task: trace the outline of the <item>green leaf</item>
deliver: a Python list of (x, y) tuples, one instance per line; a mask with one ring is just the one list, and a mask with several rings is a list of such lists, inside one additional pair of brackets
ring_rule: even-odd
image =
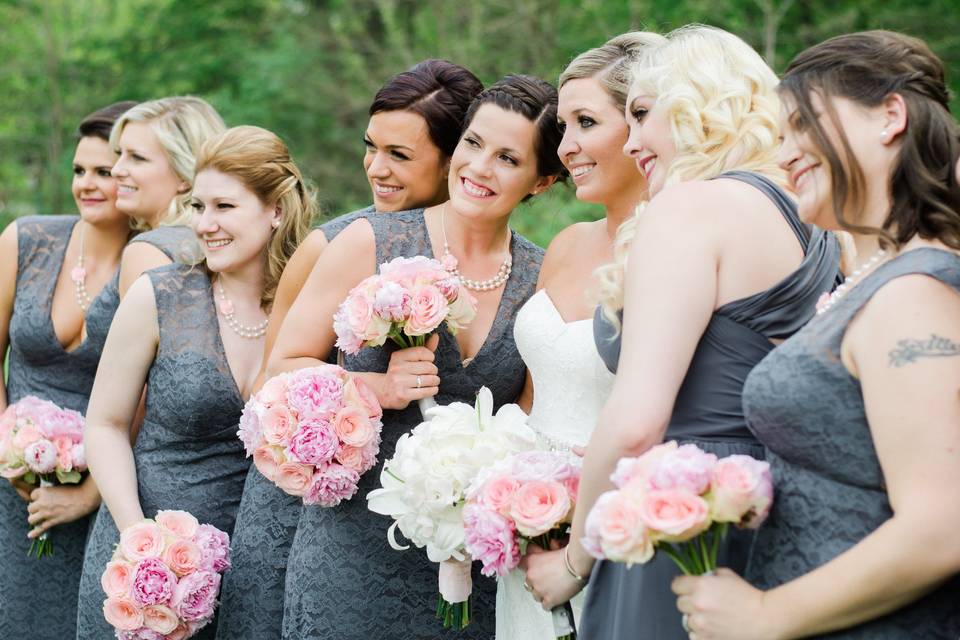
[(74, 470), (67, 472), (63, 472), (57, 469), (56, 473), (57, 479), (60, 484), (76, 484), (80, 482), (82, 477), (81, 472)]

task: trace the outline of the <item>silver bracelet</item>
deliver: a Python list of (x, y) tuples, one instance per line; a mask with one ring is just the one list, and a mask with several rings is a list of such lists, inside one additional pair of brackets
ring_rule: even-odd
[(564, 555), (564, 559), (565, 567), (571, 577), (572, 577), (580, 583), (586, 583), (587, 579), (578, 574), (574, 569), (570, 561), (569, 555), (570, 545), (568, 544), (565, 548)]

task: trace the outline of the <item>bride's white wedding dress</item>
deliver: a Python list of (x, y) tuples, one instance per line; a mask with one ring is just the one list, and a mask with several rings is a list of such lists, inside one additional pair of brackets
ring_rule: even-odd
[[(529, 421), (547, 448), (568, 449), (572, 445), (586, 445), (613, 384), (614, 376), (607, 369), (598, 354), (594, 343), (592, 318), (566, 323), (546, 291), (542, 289), (530, 298), (516, 315), (514, 335), (518, 350), (530, 372), (534, 385), (534, 399)], [(544, 610), (523, 587), (525, 576), (518, 568), (498, 581), (496, 611), (496, 640), (555, 640), (550, 612)], [(578, 622), (584, 595), (582, 591), (571, 603)]]

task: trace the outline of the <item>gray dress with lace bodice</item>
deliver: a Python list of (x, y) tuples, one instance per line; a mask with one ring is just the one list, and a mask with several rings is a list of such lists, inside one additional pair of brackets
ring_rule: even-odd
[[(741, 453), (762, 459), (764, 449), (747, 428), (741, 405), (742, 387), (752, 368), (775, 347), (770, 340), (788, 338), (813, 316), (818, 296), (836, 286), (839, 272), (839, 245), (832, 235), (800, 223), (795, 206), (776, 185), (755, 174), (731, 171), (722, 177), (741, 180), (762, 190), (776, 205), (803, 246), (805, 255), (799, 267), (782, 281), (767, 290), (716, 308), (699, 342), (676, 399), (665, 439), (694, 444), (720, 457)], [(686, 640), (689, 636), (683, 629), (670, 583), (680, 572), (668, 557), (659, 552), (651, 562), (627, 569), (625, 564), (604, 561), (596, 562), (590, 581), (579, 636), (593, 640), (624, 640), (629, 639)], [(743, 573), (754, 532), (733, 529), (721, 545), (719, 564)], [(598, 309), (594, 329), (598, 350), (612, 372), (617, 370), (620, 348), (620, 335)]]
[[(31, 394), (85, 414), (96, 370), (116, 305), (106, 286), (93, 300), (86, 313), (86, 339), (72, 351), (66, 351), (55, 334), (51, 316), (54, 291), (60, 272), (74, 265), (64, 265), (65, 253), (73, 229), (80, 218), (76, 216), (33, 216), (17, 219), (18, 257), (15, 300), (9, 326), (9, 374), (6, 384), (7, 400), (12, 404)], [(22, 633), (41, 640), (72, 637), (75, 631), (77, 594), (89, 521), (87, 517), (52, 528), (48, 535), (54, 546), (54, 555), (39, 560), (25, 555), (30, 546), (27, 505), (5, 480), (0, 485), (0, 537), (5, 541), (0, 547), (0, 624), (4, 635)], [(44, 603), (57, 603), (52, 609)]]
[[(302, 499), (283, 492), (251, 465), (246, 479), (231, 543), (232, 566), (224, 576), (219, 613), (218, 640), (229, 640), (241, 638), (280, 638), (283, 617), (283, 599), (288, 555), (302, 507)], [(334, 218), (318, 227), (329, 242), (352, 221), (376, 212), (371, 206), (366, 208)]]
[[(770, 516), (758, 532), (745, 577), (756, 586), (767, 590), (813, 571), (863, 540), (893, 516), (881, 467), (866, 416), (861, 386), (841, 362), (841, 343), (851, 320), (882, 286), (896, 278), (911, 274), (924, 274), (941, 281), (960, 293), (960, 258), (949, 252), (928, 248), (910, 250), (880, 266), (829, 309), (772, 352), (751, 373), (744, 388), (743, 403), (748, 426), (765, 446), (774, 478), (775, 496)], [(955, 576), (924, 597), (881, 618), (848, 629), (817, 637), (850, 640), (957, 640), (960, 636), (960, 576)], [(922, 428), (920, 423), (903, 425), (906, 430)]]
[[(248, 466), (235, 431), (244, 403), (230, 369), (220, 335), (212, 287), (204, 268), (175, 263), (147, 271), (156, 299), (159, 334), (157, 352), (148, 374), (145, 415), (133, 452), (135, 460), (140, 503), (147, 518), (164, 508), (189, 511), (199, 520), (231, 533)], [(120, 536), (106, 505), (102, 505), (90, 534), (80, 586), (77, 639), (96, 640), (113, 636), (103, 616), (102, 605), (104, 598), (99, 579)], [(204, 639), (214, 638), (215, 620), (194, 637)]]
[[(378, 486), (383, 460), (392, 457), (397, 439), (422, 420), (416, 402), (404, 410), (385, 412), (380, 453), (377, 466), (362, 476), (356, 497), (334, 508), (303, 506), (288, 562), (282, 637), (288, 640), (326, 639), (351, 640), (417, 640), (442, 637), (491, 639), (495, 633), (495, 581), (480, 576), (474, 563), (473, 622), (461, 632), (444, 631), (441, 622), (434, 617), (437, 598), (437, 565), (428, 560), (424, 550), (393, 551), (386, 541), (391, 519), (368, 511), (365, 496)], [(534, 292), (544, 252), (514, 232), (511, 245), (514, 266), (489, 335), (474, 359), (464, 368), (456, 338), (441, 329), (436, 358), (441, 384), (437, 400), (441, 405), (456, 401), (473, 403), (477, 391), (482, 385), (491, 389), (496, 407), (516, 400), (524, 385), (525, 369), (513, 339), (514, 315)], [(377, 265), (400, 256), (433, 256), (422, 210), (368, 217), (376, 239)], [(344, 358), (347, 370), (385, 372), (393, 346), (363, 349), (358, 355)]]

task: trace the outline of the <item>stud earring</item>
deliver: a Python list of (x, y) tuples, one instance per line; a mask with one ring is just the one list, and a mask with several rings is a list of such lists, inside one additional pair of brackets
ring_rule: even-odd
[(887, 129), (880, 132), (880, 139), (882, 142), (886, 142), (888, 135)]

